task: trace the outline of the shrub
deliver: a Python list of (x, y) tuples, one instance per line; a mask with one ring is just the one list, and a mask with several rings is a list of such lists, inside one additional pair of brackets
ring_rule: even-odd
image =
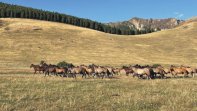
[(153, 64), (153, 68), (154, 67), (162, 66), (160, 64)]
[(75, 66), (71, 63), (68, 63), (64, 61), (60, 62), (56, 65), (59, 67), (66, 67), (71, 68), (69, 67), (73, 67)]

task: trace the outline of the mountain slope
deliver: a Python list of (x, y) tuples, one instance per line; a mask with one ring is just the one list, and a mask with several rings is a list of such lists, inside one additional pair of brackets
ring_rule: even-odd
[(143, 30), (152, 29), (156, 31), (158, 30), (171, 29), (177, 26), (184, 21), (180, 20), (178, 20), (174, 18), (162, 19), (144, 19), (135, 17), (127, 21), (111, 23), (108, 23), (109, 26), (110, 24), (110, 26), (122, 29), (125, 29), (123, 30), (127, 29), (130, 30), (128, 29)]
[(197, 59), (197, 29), (197, 22), (190, 22), (174, 29), (162, 31), (144, 35), (126, 36), (120, 35), (116, 35), (108, 34), (84, 28), (58, 23), (35, 20), (25, 19), (10, 19), (0, 19), (0, 69), (1, 73), (7, 71), (16, 72), (25, 71), (29, 71), (29, 65), (32, 63), (39, 63), (40, 60), (45, 60), (49, 63), (56, 63), (64, 60), (68, 62), (71, 62), (77, 65), (82, 64), (89, 64), (93, 63), (103, 65), (108, 65), (117, 66), (129, 64), (164, 64), (162, 65), (179, 64), (189, 65), (195, 66)]

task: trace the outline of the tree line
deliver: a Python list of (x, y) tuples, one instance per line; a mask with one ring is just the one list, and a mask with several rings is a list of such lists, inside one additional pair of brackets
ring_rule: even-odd
[(31, 7), (25, 7), (17, 5), (8, 4), (6, 3), (0, 2), (0, 18), (22, 18), (33, 19), (49, 21), (64, 23), (73, 25), (81, 27), (89, 28), (94, 30), (101, 31), (106, 33), (122, 35), (131, 35), (144, 34), (154, 32), (154, 30), (149, 28), (145, 30), (127, 29), (122, 29), (115, 27), (114, 27), (101, 23), (87, 19), (77, 17), (60, 13), (47, 11), (39, 9), (29, 8)]

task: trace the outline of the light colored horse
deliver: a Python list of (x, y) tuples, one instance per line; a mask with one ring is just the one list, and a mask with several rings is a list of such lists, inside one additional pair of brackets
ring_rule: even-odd
[(136, 76), (141, 77), (144, 75), (146, 75), (147, 79), (151, 79), (154, 78), (154, 74), (155, 76), (153, 69), (149, 68), (140, 68), (132, 67), (133, 72), (134, 70), (134, 75), (138, 75)]

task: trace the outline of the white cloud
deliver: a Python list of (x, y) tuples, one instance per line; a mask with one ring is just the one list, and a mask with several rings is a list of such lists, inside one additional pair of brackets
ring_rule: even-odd
[(179, 19), (183, 17), (185, 15), (182, 13), (178, 12), (174, 12), (175, 18), (179, 18)]

